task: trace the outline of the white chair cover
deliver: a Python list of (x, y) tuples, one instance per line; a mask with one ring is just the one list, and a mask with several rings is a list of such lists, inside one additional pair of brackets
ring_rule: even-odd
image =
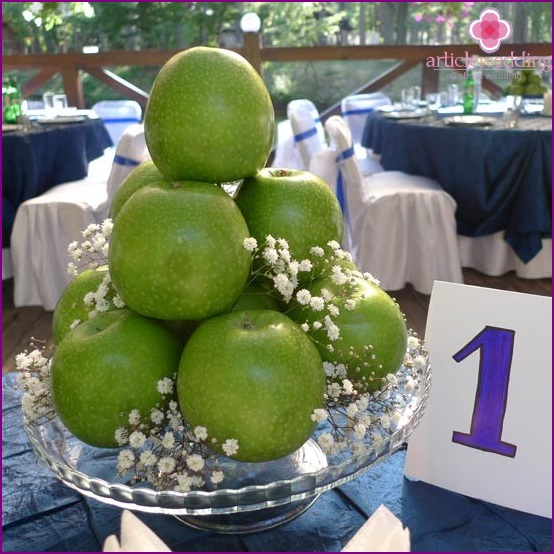
[(475, 269), (480, 272), (492, 276), (499, 276), (514, 270), (517, 276), (528, 279), (547, 278), (552, 278), (552, 238), (543, 239), (542, 248), (536, 256), (526, 264), (519, 258), (512, 248), (504, 239), (504, 232), (500, 231), (493, 234), (477, 237), (458, 236), (458, 240), (462, 266)]
[(2, 248), (2, 280), (10, 279), (13, 275), (13, 267), (11, 253), (11, 248)]
[(307, 170), (314, 154), (319, 151), (328, 147), (325, 136), (325, 132), (317, 109), (312, 101), (305, 99), (299, 99), (288, 102), (287, 109), (287, 116), (290, 121), (294, 136), (294, 140), (298, 149), (303, 166), (301, 169)]
[(142, 119), (142, 109), (138, 102), (130, 100), (105, 100), (95, 104), (91, 107), (100, 117), (103, 121), (106, 127), (114, 145), (118, 144), (120, 138), (128, 126), (135, 123), (140, 123)]
[(304, 165), (300, 155), (299, 150), (294, 140), (293, 132), (291, 123), (288, 119), (280, 122), (277, 127), (277, 132), (275, 154), (271, 167), (278, 168), (299, 169), (303, 169)]
[(392, 100), (381, 92), (351, 95), (344, 98), (341, 102), (341, 113), (350, 130), (356, 155), (363, 175), (366, 176), (384, 170), (379, 161), (380, 157), (376, 155), (370, 150), (362, 146), (361, 142), (364, 128), (368, 115), (381, 106), (392, 105)]
[(50, 189), (38, 197), (26, 201), (20, 205), (16, 214), (11, 239), (11, 245), (14, 275), (14, 306), (42, 305), (46, 310), (53, 310), (61, 294), (71, 279), (66, 269), (70, 260), (67, 249), (70, 242), (83, 239), (81, 233), (90, 223), (100, 223), (107, 217), (111, 200), (124, 178), (140, 163), (149, 159), (145, 141), (143, 125), (137, 124), (130, 126), (119, 142), (108, 181), (89, 178), (59, 185)]
[(309, 170), (331, 183), (344, 207), (348, 239), (345, 244), (349, 249), (361, 270), (370, 272), (378, 279), (385, 290), (400, 290), (409, 282), (421, 293), (430, 294), (435, 280), (463, 283), (456, 231), (455, 211), (457, 203), (434, 181), (424, 177), (414, 176), (395, 171), (385, 171), (363, 178), (354, 154), (350, 133), (343, 118), (335, 115), (327, 120), (326, 127), (335, 149), (332, 155), (322, 152), (316, 155)]

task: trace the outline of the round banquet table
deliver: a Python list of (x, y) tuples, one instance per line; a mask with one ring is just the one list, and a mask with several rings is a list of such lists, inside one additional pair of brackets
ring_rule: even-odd
[(77, 122), (52, 124), (36, 125), (27, 130), (2, 132), (2, 238), (3, 248), (9, 247), (12, 227), (17, 209), (22, 202), (39, 195), (58, 184), (83, 179), (87, 175), (89, 162), (103, 155), (105, 149), (114, 145), (101, 119), (95, 118)]
[(368, 116), (361, 144), (381, 156), (381, 164), (387, 170), (396, 170), (411, 174), (434, 178), (457, 202), (456, 216), (459, 235), (482, 236), (505, 230), (506, 239), (524, 263), (528, 262), (539, 252), (543, 238), (552, 237), (552, 119), (540, 116), (521, 116), (517, 128), (505, 129), (501, 116), (481, 114), (493, 123), (487, 127), (459, 127), (446, 124), (451, 114), (435, 118), (425, 117), (418, 119), (395, 119), (388, 114), (374, 112)]
[[(476, 500), (421, 482), (412, 481), (403, 477), (405, 450), (401, 449), (384, 461), (352, 481), (322, 494), (312, 507), (296, 519), (276, 528), (248, 535), (221, 535), (193, 529), (168, 515), (136, 513), (173, 551), (187, 552), (196, 551), (310, 552), (339, 552), (373, 512), (383, 503), (410, 529), (412, 551), (424, 552), (465, 551), (551, 551), (552, 539), (551, 520)], [(37, 458), (28, 441), (22, 426), (20, 393), (16, 388), (15, 373), (3, 375), (2, 412), (2, 529), (3, 551), (100, 551), (107, 536), (119, 533), (121, 509), (85, 497), (61, 483)]]

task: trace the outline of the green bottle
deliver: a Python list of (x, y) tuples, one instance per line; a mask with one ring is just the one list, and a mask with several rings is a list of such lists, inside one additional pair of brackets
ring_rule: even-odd
[(7, 123), (16, 123), (22, 114), (22, 95), (18, 83), (14, 77), (11, 77), (3, 82), (3, 120)]
[(470, 71), (467, 78), (464, 83), (463, 96), (463, 114), (474, 114), (474, 105), (475, 81), (474, 77), (473, 72)]

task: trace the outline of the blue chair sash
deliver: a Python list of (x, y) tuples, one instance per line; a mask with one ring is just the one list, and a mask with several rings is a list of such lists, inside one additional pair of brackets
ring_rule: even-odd
[(347, 149), (341, 152), (336, 158), (336, 162), (338, 165), (338, 171), (336, 187), (336, 195), (343, 213), (346, 217), (346, 204), (344, 194), (344, 188), (342, 172), (340, 167), (340, 163), (347, 159), (352, 158), (355, 154), (353, 146), (352, 146)]
[(116, 154), (114, 157), (114, 163), (124, 166), (137, 166), (141, 163), (137, 161), (132, 159), (121, 156)]
[(360, 108), (358, 109), (350, 109), (343, 112), (343, 117), (346, 117), (352, 115), (368, 114), (374, 112), (374, 108)]

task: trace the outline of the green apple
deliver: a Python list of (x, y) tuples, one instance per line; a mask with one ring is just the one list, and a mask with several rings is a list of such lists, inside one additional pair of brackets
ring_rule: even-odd
[(215, 184), (189, 181), (170, 182), (161, 181), (137, 190), (122, 207), (114, 223), (110, 243), (108, 262), (113, 284), (126, 305), (143, 315), (166, 320), (200, 320), (230, 310), (246, 285), (250, 273), (251, 255), (243, 246), (243, 242), (250, 234), (242, 215), (232, 198)]
[[(75, 277), (64, 290), (57, 303), (53, 314), (52, 325), (52, 333), (53, 339), (56, 344), (60, 342), (66, 334), (70, 331), (77, 321), (82, 322), (87, 320), (90, 312), (95, 309), (95, 304), (85, 304), (85, 298), (88, 293), (95, 293), (99, 288), (107, 272), (107, 266), (102, 266), (96, 269), (86, 269)], [(114, 291), (108, 294), (107, 300), (112, 300)], [(115, 308), (111, 304), (109, 309)]]
[(279, 312), (271, 310), (254, 310), (250, 311), (235, 311), (204, 321), (190, 338), (183, 351), (177, 381), (177, 390), (180, 407), (185, 418), (193, 427), (199, 425), (207, 428), (209, 436), (218, 438), (217, 450), (226, 440), (237, 439), (239, 446), (238, 452), (232, 456), (236, 460), (248, 462), (266, 461), (279, 458), (297, 450), (310, 437), (315, 425), (311, 418), (313, 410), (323, 406), (326, 380), (320, 355), (311, 340), (291, 319)]
[(58, 346), (52, 358), (51, 377), (52, 403), (60, 419), (72, 434), (84, 442), (97, 447), (116, 447), (115, 431), (127, 423), (126, 415), (136, 408), (144, 416), (149, 416), (150, 410), (163, 400), (157, 389), (158, 381), (166, 377), (173, 378), (177, 371), (182, 348), (180, 341), (161, 323), (141, 316), (128, 309), (121, 309), (102, 313), (84, 322), (68, 333)]
[(246, 287), (237, 300), (232, 309), (235, 310), (248, 310), (267, 309), (280, 311), (280, 305), (279, 303), (272, 293), (271, 289), (255, 281)]
[(121, 184), (115, 196), (112, 201), (110, 209), (110, 218), (115, 219), (124, 203), (138, 190), (143, 187), (153, 183), (164, 179), (163, 176), (152, 161), (146, 161), (141, 164), (132, 171), (124, 180)]
[(162, 67), (153, 84), (145, 113), (144, 125), (146, 142), (152, 159), (161, 172), (170, 180), (194, 180), (221, 183), (235, 181), (254, 174), (265, 165), (270, 153), (274, 136), (274, 111), (269, 93), (262, 79), (252, 66), (239, 54), (220, 48), (195, 47), (176, 54)]
[[(314, 330), (313, 323), (324, 319), (327, 311), (314, 311), (308, 307), (298, 305), (287, 314), (300, 324), (306, 322), (310, 325), (309, 335), (315, 340), (323, 360), (346, 365), (348, 376), (352, 381), (361, 382), (366, 391), (371, 392), (382, 387), (384, 377), (390, 373), (394, 374), (400, 369), (406, 353), (407, 341), (407, 331), (404, 317), (397, 303), (380, 287), (360, 277), (355, 277), (353, 286), (337, 285), (328, 274), (312, 282), (309, 289), (313, 296), (323, 296), (322, 288), (336, 295), (334, 303), (339, 309), (339, 314), (331, 319), (340, 328), (340, 339), (330, 342), (325, 326)], [(332, 352), (327, 348), (329, 344), (333, 346)], [(347, 308), (346, 300), (351, 300)], [(370, 344), (371, 350), (366, 349)]]
[(256, 238), (259, 244), (263, 243), (267, 235), (287, 240), (292, 256), (299, 261), (311, 257), (309, 251), (313, 246), (325, 247), (328, 241), (334, 240), (340, 243), (343, 237), (344, 224), (340, 206), (335, 196), (327, 184), (320, 178), (307, 171), (288, 169), (265, 168), (255, 176), (245, 179), (235, 196), (235, 200), (244, 216), (252, 236)]

